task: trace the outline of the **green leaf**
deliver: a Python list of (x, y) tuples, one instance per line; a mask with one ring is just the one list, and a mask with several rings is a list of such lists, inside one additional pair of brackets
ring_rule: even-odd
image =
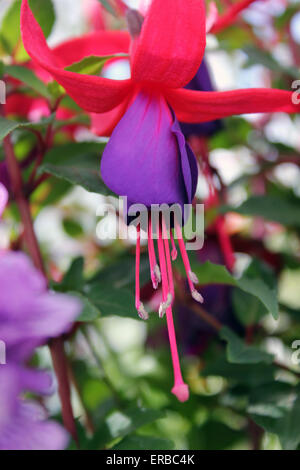
[(226, 207), (222, 208), (222, 212), (232, 211), (242, 215), (263, 217), (267, 220), (273, 221), (286, 226), (290, 226), (300, 228), (300, 206), (296, 202), (287, 200), (280, 197), (267, 195), (268, 196), (253, 196), (248, 199), (238, 207)]
[[(8, 54), (12, 53), (21, 39), (20, 26), (20, 16), (21, 0), (16, 0), (7, 11), (2, 22), (0, 32), (0, 41)], [(29, 0), (30, 6), (46, 37), (50, 36), (55, 20), (55, 13), (52, 1), (50, 0)], [(24, 56), (24, 48), (22, 51), (18, 50), (18, 58)]]
[(83, 236), (84, 235), (84, 231), (80, 223), (73, 219), (74, 218), (67, 217), (63, 219), (62, 223), (64, 231), (71, 237), (74, 238), (78, 238)]
[(37, 78), (33, 71), (25, 67), (17, 65), (8, 65), (10, 66), (5, 66), (4, 71), (5, 73), (14, 78), (19, 80), (31, 88), (40, 95), (47, 99), (51, 99), (51, 95), (46, 86), (42, 81)]
[(255, 387), (269, 383), (274, 380), (274, 376), (277, 370), (275, 366), (271, 364), (267, 364), (262, 362), (257, 364), (235, 364), (228, 362), (225, 356), (219, 358), (215, 361), (208, 364), (202, 372), (202, 376), (219, 376), (238, 384), (244, 384), (251, 387)]
[(132, 433), (143, 426), (153, 422), (164, 417), (164, 413), (160, 411), (140, 408), (131, 408), (126, 411), (116, 411), (106, 418), (104, 422), (100, 424), (91, 442), (91, 448), (99, 449), (115, 440), (115, 439), (124, 437)]
[(139, 319), (134, 306), (135, 302), (133, 294), (129, 290), (122, 288), (115, 288), (109, 283), (102, 282), (91, 286), (86, 286), (84, 292), (90, 301), (98, 308), (101, 313), (101, 316), (112, 316), (112, 315), (132, 318), (135, 319)]
[(81, 291), (84, 285), (83, 268), (84, 270), (84, 260), (81, 256), (72, 261), (71, 265), (68, 270), (63, 279), (60, 283), (56, 284), (57, 288), (56, 290), (61, 290), (59, 291), (66, 292), (71, 290), (74, 291)]
[(256, 413), (252, 413), (251, 415), (254, 421), (268, 432), (273, 433), (278, 435), (281, 443), (284, 450), (296, 450), (300, 442), (300, 404), (299, 387), (295, 394), (293, 403), (289, 410), (287, 410), (279, 416), (274, 418), (274, 408), (262, 407), (256, 410)]
[(223, 327), (219, 333), (220, 337), (227, 342), (227, 358), (229, 362), (237, 364), (257, 364), (261, 362), (272, 363), (273, 359), (273, 356), (253, 346), (249, 346), (243, 341), (231, 330), (227, 327)]
[[(106, 282), (111, 284), (115, 289), (122, 288), (133, 288), (135, 283), (135, 271), (133, 268), (135, 261), (135, 257), (131, 255), (125, 255), (127, 256), (119, 257), (118, 260), (113, 262), (108, 266), (103, 269), (103, 268), (90, 279), (89, 282), (90, 286), (99, 285), (99, 283)], [(150, 279), (149, 261), (147, 255), (143, 254), (142, 253), (140, 261), (140, 279), (141, 285), (145, 285)]]
[(258, 298), (239, 289), (235, 287), (232, 294), (232, 302), (234, 309), (235, 315), (243, 326), (250, 326), (258, 323), (261, 318), (268, 313), (267, 309), (265, 307)]
[(242, 290), (253, 295), (260, 299), (261, 302), (272, 315), (276, 321), (279, 317), (279, 309), (278, 305), (277, 294), (275, 290), (270, 288), (260, 279), (252, 279), (244, 277), (236, 281), (236, 285)]
[(65, 70), (81, 74), (95, 75), (99, 75), (102, 71), (103, 67), (108, 60), (115, 58), (128, 57), (128, 54), (119, 53), (121, 54), (110, 55), (104, 56), (97, 56), (91, 55), (93, 56), (86, 57), (79, 61), (74, 63), (66, 68)]
[(111, 193), (105, 185), (102, 180), (100, 176), (99, 164), (99, 160), (95, 159), (94, 162), (90, 162), (90, 167), (85, 166), (75, 165), (69, 166), (59, 165), (45, 164), (41, 165), (39, 170), (39, 174), (46, 173), (53, 175), (57, 177), (65, 180), (75, 185), (80, 185), (88, 191), (104, 195), (111, 195)]
[(13, 131), (17, 129), (24, 128), (40, 129), (52, 123), (55, 117), (56, 116), (52, 115), (49, 118), (43, 119), (37, 123), (25, 122), (19, 122), (6, 119), (0, 116), (0, 142), (9, 134)]
[(105, 146), (104, 144), (94, 143), (81, 143), (79, 144), (73, 143), (54, 148), (46, 154), (44, 162), (39, 169), (39, 174), (48, 173), (73, 184), (80, 185), (89, 191), (104, 195), (111, 195), (113, 194), (104, 184), (100, 176), (100, 157)]
[(79, 317), (77, 317), (76, 321), (83, 322), (91, 322), (95, 320), (100, 317), (101, 313), (97, 307), (84, 295), (79, 292), (77, 292), (71, 291), (66, 293), (70, 295), (79, 299), (82, 305), (82, 309), (81, 313)]
[(170, 450), (174, 449), (174, 445), (172, 441), (165, 439), (150, 436), (142, 435), (132, 435), (127, 437), (120, 442), (112, 448), (115, 450), (120, 450), (118, 451), (127, 450)]
[(218, 284), (235, 285), (236, 281), (223, 265), (214, 264), (208, 261), (203, 264), (197, 263), (193, 264), (193, 268), (198, 278), (200, 286), (201, 285)]
[[(265, 307), (272, 315), (274, 319), (278, 319), (279, 312), (276, 291), (275, 289), (268, 286), (262, 279), (258, 278), (253, 279), (245, 275), (238, 279), (234, 278), (223, 265), (215, 264), (208, 261), (203, 264), (199, 263), (195, 257), (196, 256), (191, 256), (192, 269), (198, 277), (200, 285), (219, 284), (223, 284), (237, 287), (245, 292), (257, 297)], [(182, 267), (178, 262), (178, 267), (182, 269)]]

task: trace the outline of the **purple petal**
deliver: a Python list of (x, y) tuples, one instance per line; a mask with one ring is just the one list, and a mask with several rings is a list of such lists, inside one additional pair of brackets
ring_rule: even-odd
[(19, 406), (18, 413), (12, 417), (10, 421), (0, 434), (0, 450), (62, 450), (68, 445), (68, 436), (65, 430), (57, 423), (53, 421), (47, 421), (42, 419), (44, 414), (42, 409), (38, 405), (27, 402), (23, 403), (19, 402)]
[(184, 138), (170, 109), (162, 96), (140, 92), (115, 129), (103, 155), (101, 166), (102, 178), (110, 189), (121, 196), (127, 196), (132, 203), (143, 204), (148, 207), (154, 204), (172, 204), (177, 203), (181, 205), (190, 202), (193, 190), (192, 185), (191, 169), (189, 163), (190, 156), (186, 150)]
[(8, 193), (6, 188), (0, 181), (0, 217), (1, 217), (4, 210), (8, 201)]
[(6, 319), (12, 320), (13, 318), (17, 319), (23, 316), (26, 309), (31, 303), (32, 299), (46, 289), (46, 281), (43, 277), (32, 265), (28, 257), (24, 253), (8, 252), (0, 256), (0, 317), (2, 322)]
[(7, 425), (12, 417), (16, 412), (18, 406), (17, 399), (20, 392), (20, 387), (19, 378), (16, 366), (6, 365), (0, 365), (0, 404), (1, 402), (0, 411), (0, 437), (3, 430)]

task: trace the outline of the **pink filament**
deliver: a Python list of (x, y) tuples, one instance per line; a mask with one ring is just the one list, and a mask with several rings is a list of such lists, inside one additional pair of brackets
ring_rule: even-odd
[(175, 261), (177, 258), (177, 251), (173, 235), (172, 230), (170, 230), (170, 236), (172, 249), (171, 256), (173, 261)]
[(185, 269), (189, 286), (191, 293), (194, 298), (195, 294), (199, 297), (199, 301), (203, 301), (202, 297), (197, 291), (191, 278), (192, 272), (189, 259), (186, 251), (185, 244), (183, 238), (181, 229), (179, 224), (177, 220), (175, 222), (175, 228), (177, 236), (181, 254)]
[(175, 294), (173, 277), (172, 266), (170, 251), (168, 237), (168, 235), (165, 222), (166, 221), (162, 220), (162, 232), (165, 250), (166, 259), (167, 265), (167, 269), (169, 284), (170, 291), (172, 295), (173, 300), (174, 300)]
[(148, 246), (149, 262), (150, 266), (151, 278), (154, 290), (155, 289), (157, 289), (158, 285), (157, 273), (155, 271), (157, 264), (155, 251), (153, 239), (152, 226), (151, 216), (149, 217), (148, 232)]
[[(172, 392), (178, 399), (178, 400), (183, 402), (189, 399), (189, 393), (188, 386), (183, 382), (179, 359), (173, 317), (172, 310), (171, 306), (166, 309), (167, 324), (170, 346), (173, 366), (174, 376), (174, 387), (172, 388)], [(163, 300), (166, 303), (169, 291), (169, 287), (166, 263), (165, 255), (164, 250), (164, 244), (162, 239), (161, 228), (159, 231), (158, 245), (159, 257), (162, 278)]]
[(137, 231), (136, 252), (136, 257), (135, 276), (135, 301), (136, 309), (139, 310), (140, 306), (140, 225), (138, 225), (137, 227)]

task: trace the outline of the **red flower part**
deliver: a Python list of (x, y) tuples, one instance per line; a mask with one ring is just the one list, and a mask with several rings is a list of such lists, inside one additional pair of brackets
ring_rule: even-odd
[(153, 0), (145, 19), (140, 36), (137, 42), (132, 60), (132, 79), (137, 82), (148, 82), (166, 87), (177, 88), (184, 86), (195, 76), (200, 65), (204, 54), (206, 43), (205, 18), (205, 9), (203, 1), (193, 0)]
[[(95, 36), (91, 35), (70, 41), (52, 51), (48, 47), (42, 32), (29, 7), (28, 0), (23, 0), (22, 7), (21, 26), (23, 41), (27, 52), (39, 65), (50, 73), (66, 90), (75, 101), (85, 110), (96, 113), (105, 113), (120, 105), (126, 108), (136, 91), (136, 86), (145, 86), (158, 89), (177, 113), (177, 118), (184, 122), (203, 122), (236, 114), (281, 111), (291, 113), (299, 111), (299, 106), (292, 104), (292, 92), (279, 90), (262, 89), (238, 90), (226, 92), (201, 92), (175, 89), (187, 84), (197, 72), (203, 55), (205, 43), (205, 14), (202, 0), (153, 0), (143, 25), (140, 38), (136, 42), (132, 62), (132, 79), (120, 81), (63, 71), (63, 66), (90, 54), (109, 54), (129, 50), (129, 34), (122, 32), (100, 32)], [(109, 128), (116, 126), (121, 113), (112, 114), (116, 121), (111, 120)], [(143, 80), (142, 84), (137, 82)]]
[[(62, 65), (53, 52), (49, 49), (41, 29), (34, 17), (28, 5), (28, 0), (24, 0), (22, 4), (21, 28), (24, 45), (28, 53), (38, 64), (49, 72), (66, 90), (69, 95), (84, 109), (91, 112), (105, 112), (110, 110), (121, 103), (132, 91), (133, 86), (131, 80), (117, 81), (95, 76), (80, 74), (64, 70)], [(104, 37), (107, 38), (107, 33), (103, 32)]]
[(235, 21), (238, 15), (243, 12), (246, 8), (257, 1), (258, 0), (242, 0), (232, 5), (226, 13), (218, 17), (216, 21), (212, 26), (208, 32), (216, 34), (221, 32), (228, 27), (232, 25)]
[(193, 123), (204, 122), (224, 118), (229, 116), (250, 113), (266, 113), (279, 112), (294, 113), (299, 112), (300, 106), (292, 103), (292, 92), (282, 90), (263, 88), (246, 89), (220, 92), (201, 92), (183, 89), (177, 90), (168, 90), (166, 94), (167, 100), (174, 110), (179, 121)]

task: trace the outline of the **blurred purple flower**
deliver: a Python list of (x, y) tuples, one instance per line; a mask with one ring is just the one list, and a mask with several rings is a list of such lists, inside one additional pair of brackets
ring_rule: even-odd
[(47, 421), (44, 410), (34, 402), (22, 400), (21, 395), (24, 389), (40, 393), (44, 393), (51, 390), (52, 386), (52, 381), (49, 375), (43, 372), (27, 371), (16, 365), (2, 365), (0, 368), (0, 400), (1, 404), (0, 413), (0, 450), (60, 450), (66, 448), (68, 441), (68, 436), (64, 429), (57, 423), (53, 421)]
[[(186, 138), (193, 136), (203, 137), (204, 136), (211, 136), (222, 128), (222, 124), (221, 120), (215, 120), (213, 121), (205, 122), (197, 124), (181, 123), (180, 124), (182, 131)], [(210, 75), (209, 70), (206, 64), (205, 60), (203, 60), (197, 73), (195, 77), (187, 84), (185, 88), (187, 89), (199, 91), (215, 91)]]
[(74, 298), (61, 294), (53, 294), (47, 290), (46, 281), (40, 273), (33, 266), (25, 254), (14, 252), (0, 253), (0, 340), (5, 344), (7, 365), (0, 365), (0, 450), (59, 450), (66, 447), (68, 440), (67, 432), (55, 421), (47, 421), (43, 409), (35, 403), (22, 400), (22, 395), (26, 390), (36, 394), (50, 394), (54, 392), (53, 381), (50, 375), (46, 372), (26, 368), (22, 363), (30, 357), (36, 347), (44, 343), (48, 338), (58, 336), (69, 330), (70, 326), (80, 311), (80, 303)]
[(29, 356), (35, 347), (43, 343), (49, 338), (58, 336), (68, 331), (72, 323), (80, 312), (80, 304), (78, 300), (63, 294), (55, 294), (47, 291), (46, 282), (42, 275), (34, 268), (25, 254), (14, 252), (7, 252), (0, 255), (0, 339), (5, 342), (10, 360), (19, 360)]
[(0, 162), (0, 182), (9, 192), (10, 186), (10, 181), (6, 163), (7, 162), (4, 161)]
[(8, 199), (8, 193), (6, 188), (0, 181), (0, 217), (1, 217), (7, 203)]

